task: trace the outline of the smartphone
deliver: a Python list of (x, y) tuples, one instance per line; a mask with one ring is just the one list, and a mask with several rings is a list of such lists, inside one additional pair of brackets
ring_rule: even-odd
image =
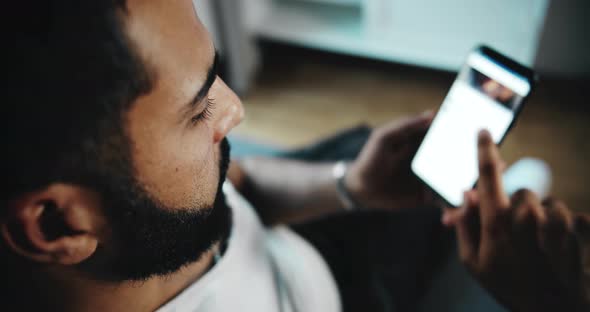
[(477, 136), (480, 130), (487, 129), (491, 134), (494, 141), (499, 144), (513, 126), (518, 115), (532, 91), (537, 79), (533, 71), (486, 46), (480, 46), (471, 51), (433, 121), (411, 164), (413, 173), (439, 195), (449, 204), (456, 207), (462, 204), (464, 191), (473, 188), (478, 178)]

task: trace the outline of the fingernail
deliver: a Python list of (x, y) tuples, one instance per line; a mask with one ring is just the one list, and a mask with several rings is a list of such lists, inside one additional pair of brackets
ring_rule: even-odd
[(434, 113), (434, 111), (430, 109), (425, 111), (421, 114), (421, 116), (426, 117), (432, 117)]
[(482, 129), (481, 131), (480, 129), (479, 136), (482, 137), (486, 137), (490, 136), (491, 138), (491, 133), (486, 129)]

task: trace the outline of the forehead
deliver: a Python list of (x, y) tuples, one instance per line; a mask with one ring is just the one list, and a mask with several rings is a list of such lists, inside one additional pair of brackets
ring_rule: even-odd
[(155, 75), (155, 87), (150, 93), (155, 96), (159, 95), (168, 99), (172, 97), (180, 101), (184, 101), (194, 95), (195, 90), (205, 81), (208, 69), (211, 64), (214, 53), (214, 47), (207, 31), (198, 18), (191, 0), (128, 0), (127, 6), (128, 10), (125, 19), (126, 31), (140, 56), (148, 65)]

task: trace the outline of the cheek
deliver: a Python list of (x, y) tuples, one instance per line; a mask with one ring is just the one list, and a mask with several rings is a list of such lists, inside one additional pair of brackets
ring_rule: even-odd
[(178, 135), (159, 135), (155, 133), (147, 137), (143, 144), (136, 144), (135, 159), (140, 182), (144, 184), (145, 189), (167, 207), (202, 207), (212, 204), (215, 196), (219, 171), (217, 160), (219, 152), (215, 150), (212, 139), (213, 131), (206, 123), (200, 123)]

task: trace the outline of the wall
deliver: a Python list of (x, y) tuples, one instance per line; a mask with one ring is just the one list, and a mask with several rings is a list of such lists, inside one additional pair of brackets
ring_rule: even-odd
[(553, 0), (550, 5), (538, 50), (536, 62), (536, 68), (542, 73), (562, 77), (590, 77), (590, 1), (586, 0)]

